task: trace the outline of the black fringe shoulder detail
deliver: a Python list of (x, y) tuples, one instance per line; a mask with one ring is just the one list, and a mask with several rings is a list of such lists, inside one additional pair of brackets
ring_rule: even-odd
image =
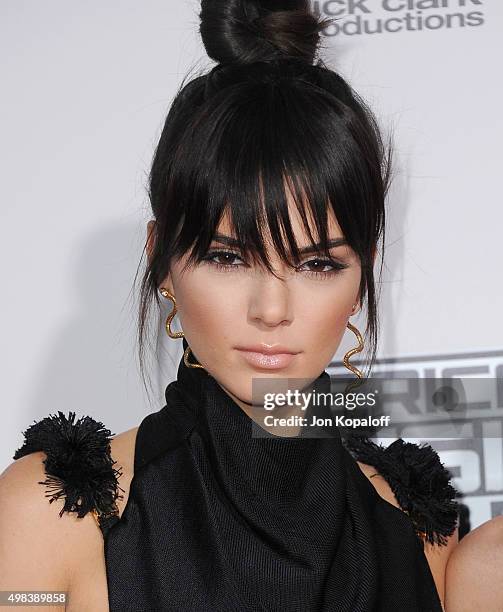
[(76, 512), (79, 519), (91, 512), (100, 528), (104, 533), (118, 518), (117, 500), (122, 498), (118, 490), (124, 491), (118, 484), (118, 477), (122, 475), (122, 471), (113, 467), (116, 462), (111, 457), (110, 441), (111, 431), (100, 422), (88, 416), (83, 416), (75, 422), (75, 412), (69, 412), (68, 419), (63, 412), (58, 411), (58, 415), (50, 415), (34, 423), (23, 433), (25, 440), (23, 444), (13, 455), (14, 460), (37, 451), (43, 451), (46, 455), (44, 462), (47, 479), (38, 483), (47, 486), (46, 497), (50, 497), (50, 503), (64, 496), (64, 506), (59, 513), (60, 517), (66, 512)]
[(455, 498), (461, 495), (450, 483), (451, 475), (441, 462), (438, 454), (432, 446), (426, 443), (420, 445), (404, 441), (401, 437), (385, 448), (366, 437), (351, 435), (343, 439), (344, 446), (356, 460), (373, 466), (387, 481), (394, 494), (399, 505), (409, 516), (419, 537), (433, 544), (447, 545), (447, 536), (451, 536), (457, 526), (459, 505)]

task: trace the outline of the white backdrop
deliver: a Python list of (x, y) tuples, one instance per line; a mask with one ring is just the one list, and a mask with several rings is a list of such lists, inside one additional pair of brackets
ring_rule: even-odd
[[(137, 425), (146, 414), (164, 405), (163, 389), (175, 376), (174, 366), (181, 354), (181, 343), (161, 336), (159, 372), (152, 372), (158, 395), (149, 403), (138, 372), (135, 356), (136, 305), (130, 292), (143, 245), (149, 213), (145, 187), (149, 163), (171, 99), (186, 72), (211, 68), (197, 33), (199, 3), (195, 0), (116, 0), (79, 2), (64, 0), (0, 0), (1, 88), (1, 260), (3, 284), (1, 330), (3, 343), (2, 394), (4, 413), (0, 435), (0, 468), (7, 466), (22, 440), (21, 432), (34, 421), (58, 410), (92, 415), (116, 433)], [(503, 4), (494, 0), (329, 0), (313, 2), (316, 9), (339, 20), (324, 36), (322, 56), (346, 77), (377, 113), (385, 133), (393, 128), (395, 139), (395, 179), (389, 203), (387, 254), (381, 309), (380, 364), (413, 363), (419, 376), (426, 366), (438, 369), (460, 364), (479, 367), (481, 375), (492, 376), (503, 361), (502, 323), (503, 293), (499, 283), (502, 214), (500, 190), (502, 86), (499, 67)], [(503, 478), (487, 481), (487, 468), (502, 473), (500, 439), (486, 456), (438, 447), (442, 459), (453, 470), (456, 485), (467, 493), (473, 527), (503, 511)], [(334, 368), (354, 341), (349, 331), (334, 360)]]

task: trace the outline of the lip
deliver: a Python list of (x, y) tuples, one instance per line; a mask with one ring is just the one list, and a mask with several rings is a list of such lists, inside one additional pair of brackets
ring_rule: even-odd
[(282, 345), (276, 344), (277, 345), (257, 344), (256, 345), (246, 346), (240, 346), (234, 347), (238, 350), (259, 353), (266, 355), (286, 354), (290, 354), (294, 355), (299, 353), (299, 351), (295, 351), (288, 348)]
[(258, 347), (242, 348), (236, 349), (243, 355), (244, 359), (253, 366), (264, 369), (282, 369), (288, 367), (295, 358), (295, 355), (299, 353), (279, 346), (269, 347), (262, 345)]

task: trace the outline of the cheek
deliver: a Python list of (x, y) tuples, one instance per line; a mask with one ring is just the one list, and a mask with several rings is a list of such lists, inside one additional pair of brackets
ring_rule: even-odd
[(298, 306), (297, 313), (298, 320), (302, 322), (301, 331), (305, 345), (316, 353), (325, 354), (330, 358), (336, 351), (345, 332), (348, 319), (358, 291), (360, 277), (356, 275), (348, 276), (344, 279), (337, 279), (333, 282), (315, 288), (311, 287), (310, 291), (304, 291), (297, 301)]
[(225, 357), (226, 353), (223, 349), (234, 342), (233, 332), (237, 323), (246, 311), (246, 303), (242, 298), (243, 292), (237, 291), (235, 285), (224, 278), (213, 278), (202, 271), (187, 275), (177, 285), (177, 302), (180, 306), (179, 315), (181, 325), (194, 352), (198, 354), (208, 363), (214, 363)]

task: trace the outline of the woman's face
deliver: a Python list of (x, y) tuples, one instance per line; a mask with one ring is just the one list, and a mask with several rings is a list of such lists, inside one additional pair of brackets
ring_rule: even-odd
[[(244, 264), (239, 247), (229, 246), (221, 236), (212, 242), (205, 261), (182, 273), (184, 258), (173, 262), (170, 273), (161, 284), (175, 296), (181, 328), (191, 349), (190, 361), (200, 363), (241, 407), (252, 404), (252, 378), (291, 378), (308, 379), (307, 385), (317, 378), (330, 362), (340, 343), (350, 316), (359, 310), (358, 296), (361, 274), (360, 258), (344, 243), (329, 249), (333, 262), (316, 252), (304, 253), (296, 268), (289, 267), (281, 261), (268, 242), (271, 263), (279, 278), (257, 264)], [(294, 232), (300, 248), (310, 246), (297, 210), (290, 199), (290, 213)], [(295, 355), (262, 357), (241, 350), (261, 346), (266, 349), (281, 346)], [(334, 216), (329, 220), (329, 240), (343, 240), (343, 235)], [(224, 218), (216, 233), (233, 239), (228, 218)]]

